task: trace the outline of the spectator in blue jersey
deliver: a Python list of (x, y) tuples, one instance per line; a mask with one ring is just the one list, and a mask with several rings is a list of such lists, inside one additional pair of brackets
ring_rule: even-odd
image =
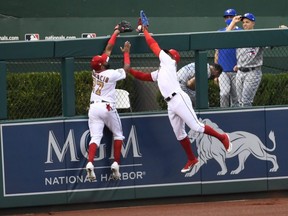
[[(236, 88), (236, 71), (233, 70), (233, 68), (237, 63), (236, 54), (236, 50), (237, 49), (234, 48), (230, 49), (218, 49), (215, 51), (214, 62), (221, 65), (223, 69), (223, 72), (218, 79), (220, 91), (220, 107), (223, 107), (236, 106), (238, 101), (237, 97)], [(227, 26), (228, 27), (232, 20), (237, 14), (235, 9), (227, 9), (224, 13), (224, 20), (226, 24), (226, 27), (218, 30), (220, 31), (226, 31)], [(237, 26), (232, 30), (237, 30), (242, 29)]]

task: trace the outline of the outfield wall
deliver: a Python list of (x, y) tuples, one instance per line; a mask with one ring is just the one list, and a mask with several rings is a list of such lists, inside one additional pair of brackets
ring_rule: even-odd
[(85, 166), (87, 162), (87, 151), (89, 139), (89, 132), (87, 124), (87, 118), (69, 119), (64, 118), (33, 121), (9, 122), (2, 122), (0, 126), (1, 133), (0, 200), (0, 208), (96, 202), (147, 198), (201, 195), (283, 190), (288, 190), (287, 145), (287, 128), (282, 126), (288, 121), (288, 107), (262, 108), (236, 110), (197, 112), (198, 116), (202, 121), (220, 131), (225, 130), (229, 135), (233, 145), (232, 153), (227, 153), (219, 141), (206, 135), (193, 133), (187, 129), (194, 151), (198, 156), (201, 163), (186, 174), (179, 172), (187, 160), (183, 150), (174, 135), (168, 119), (167, 113), (122, 116), (125, 144), (122, 150), (121, 172), (122, 176), (120, 181), (111, 180), (110, 165), (113, 161), (111, 149), (112, 139), (110, 132), (106, 128), (95, 162), (97, 181), (89, 183), (86, 178)]
[[(110, 179), (109, 168), (111, 161), (111, 136), (107, 130), (96, 163), (97, 182), (87, 182), (85, 178), (86, 151), (89, 138), (86, 118), (75, 117), (74, 87), (72, 82), (63, 87), (63, 117), (55, 119), (31, 120), (18, 122), (6, 121), (7, 117), (6, 61), (16, 59), (61, 58), (63, 62), (63, 81), (73, 77), (73, 57), (94, 55), (104, 49), (108, 37), (96, 39), (83, 39), (66, 41), (5, 42), (0, 44), (0, 81), (0, 115), (1, 123), (0, 208), (62, 204), (96, 202), (160, 197), (217, 194), (259, 191), (287, 190), (287, 129), (286, 125), (288, 118), (287, 107), (243, 109), (208, 111), (201, 110), (196, 113), (202, 120), (208, 123), (214, 122), (213, 127), (219, 127), (230, 134), (234, 147), (234, 152), (226, 154), (219, 141), (197, 136), (193, 142), (193, 148), (198, 145), (198, 154), (201, 158), (201, 168), (197, 167), (185, 176), (180, 171), (186, 162), (185, 156), (174, 136), (166, 113), (139, 115), (134, 113), (122, 117), (126, 145), (122, 152), (123, 159), (121, 164), (122, 180), (115, 182)], [(197, 73), (202, 89), (197, 89), (197, 94), (204, 100), (208, 95), (202, 92), (207, 90), (207, 78), (202, 77), (207, 66), (207, 58), (206, 49), (253, 46), (287, 46), (287, 38), (288, 30), (263, 30), (244, 32), (219, 32), (166, 35), (154, 35), (161, 47), (172, 47), (181, 51), (195, 50), (196, 63), (200, 69)], [(145, 53), (149, 51), (142, 36), (121, 36), (117, 42), (118, 48), (126, 40), (131, 40), (133, 53)], [(207, 101), (202, 106), (207, 106)]]
[[(100, 38), (88, 39), (36, 41), (4, 42), (0, 44), (0, 83), (0, 119), (7, 119), (7, 72), (7, 61), (11, 60), (51, 58), (61, 59), (62, 65), (61, 79), (63, 84), (62, 88), (63, 114), (67, 118), (75, 115), (75, 105), (74, 62), (74, 58), (92, 56), (103, 51), (109, 38), (110, 37), (98, 37)], [(269, 47), (288, 46), (288, 29), (260, 29), (262, 30), (246, 31), (218, 32), (169, 34), (154, 34), (153, 36), (163, 49), (173, 48), (179, 51), (189, 51), (193, 50), (195, 54), (197, 84), (196, 89), (197, 98), (201, 98), (196, 106), (198, 108), (208, 108), (208, 97), (207, 92), (208, 86), (206, 69), (207, 71), (207, 50), (219, 48), (248, 47), (262, 46)], [(120, 35), (114, 47), (121, 47), (127, 39), (132, 43), (131, 54), (136, 54), (151, 53), (145, 41), (143, 35), (131, 36)], [(280, 63), (277, 57), (270, 56), (272, 62)], [(120, 49), (114, 49), (112, 54), (121, 54)], [(279, 64), (285, 64), (284, 60)]]

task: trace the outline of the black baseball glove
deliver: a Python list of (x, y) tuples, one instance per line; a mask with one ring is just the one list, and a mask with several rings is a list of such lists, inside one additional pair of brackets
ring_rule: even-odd
[(133, 29), (130, 22), (126, 21), (127, 20), (123, 20), (113, 29), (115, 30), (117, 29), (121, 32), (119, 33), (132, 32), (133, 30)]

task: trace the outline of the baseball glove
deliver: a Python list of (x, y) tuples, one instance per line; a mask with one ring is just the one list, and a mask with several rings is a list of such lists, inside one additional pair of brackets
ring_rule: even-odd
[(133, 30), (133, 26), (132, 28), (131, 23), (125, 20), (123, 20), (119, 23), (118, 24), (114, 29), (115, 30), (117, 29), (121, 32), (119, 33), (132, 32)]
[(146, 15), (143, 10), (140, 11), (140, 15), (141, 21), (143, 26), (148, 27), (149, 25), (148, 17)]

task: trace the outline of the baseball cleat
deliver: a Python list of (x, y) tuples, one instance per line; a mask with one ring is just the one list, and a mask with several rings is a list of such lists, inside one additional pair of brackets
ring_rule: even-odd
[(143, 26), (148, 27), (149, 26), (149, 22), (148, 19), (143, 10), (140, 11), (140, 15), (141, 21)]
[(96, 180), (96, 176), (94, 170), (94, 165), (90, 162), (88, 162), (86, 166), (87, 176), (88, 180), (91, 182)]
[(116, 180), (120, 179), (121, 175), (119, 171), (119, 166), (117, 162), (116, 161), (111, 165), (112, 177), (115, 181)]
[(232, 151), (232, 143), (230, 141), (229, 135), (226, 133), (225, 132), (225, 137), (223, 141), (222, 142), (225, 148), (228, 153)]
[(188, 160), (188, 161), (184, 167), (181, 171), (183, 173), (185, 173), (191, 170), (193, 166), (194, 166), (198, 163), (199, 163), (198, 159), (196, 158), (193, 160)]

